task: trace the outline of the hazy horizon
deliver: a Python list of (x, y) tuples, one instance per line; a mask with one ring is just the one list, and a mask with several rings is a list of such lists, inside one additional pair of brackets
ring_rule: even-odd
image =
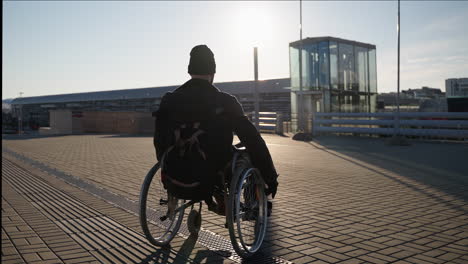
[[(289, 78), (289, 43), (299, 39), (299, 1), (276, 2), (164, 2), (160, 1), (136, 2), (67, 2), (41, 2), (3, 1), (3, 58), (2, 99), (18, 97), (19, 92), (23, 92), (23, 97), (176, 85), (182, 84), (188, 79), (187, 68), (190, 49), (197, 44), (207, 44), (214, 52), (217, 65), (216, 82), (240, 81), (253, 80), (253, 46), (259, 46), (259, 79)], [(401, 1), (401, 90), (420, 88), (424, 86), (445, 90), (445, 79), (468, 77), (468, 35), (463, 33), (468, 23), (468, 2), (452, 1)], [(378, 93), (396, 91), (397, 37), (397, 1), (347, 1), (343, 2), (327, 1), (303, 1), (303, 37), (331, 36), (377, 45)]]

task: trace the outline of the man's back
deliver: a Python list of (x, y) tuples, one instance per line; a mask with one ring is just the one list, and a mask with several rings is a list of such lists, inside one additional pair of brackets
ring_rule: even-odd
[(256, 129), (244, 114), (241, 106), (235, 97), (220, 91), (212, 85), (216, 67), (213, 52), (205, 45), (200, 45), (193, 48), (190, 54), (190, 62), (187, 71), (193, 78), (171, 93), (167, 93), (163, 98), (159, 109), (156, 113), (156, 117), (154, 143), (158, 160), (161, 160), (162, 156), (177, 140), (178, 135), (174, 133), (175, 124), (196, 123), (203, 132), (197, 136), (197, 141), (206, 154), (207, 160), (212, 164), (216, 171), (220, 171), (227, 166), (232, 157), (233, 131), (246, 147), (251, 157), (252, 162), (260, 171), (269, 188), (267, 192), (276, 193), (277, 175), (269, 152), (264, 141)]
[(160, 108), (156, 116), (155, 144), (158, 160), (160, 160), (163, 153), (173, 142), (171, 126), (175, 121), (184, 122), (200, 122), (200, 128), (207, 133), (200, 134), (199, 139), (207, 153), (208, 159), (218, 169), (230, 159), (232, 154), (231, 148), (233, 137), (231, 124), (228, 118), (233, 115), (228, 113), (227, 108), (232, 108), (231, 104), (232, 100), (230, 95), (221, 92), (207, 81), (199, 79), (192, 79), (173, 92), (166, 94), (161, 102)]
[(173, 92), (166, 94), (161, 102), (160, 109), (157, 113), (156, 118), (156, 125), (154, 141), (156, 149), (158, 160), (160, 160), (162, 155), (167, 148), (174, 144), (171, 129), (171, 123), (179, 119), (182, 122), (193, 121), (201, 123), (200, 128), (207, 131), (199, 137), (200, 142), (207, 153), (207, 159), (219, 170), (223, 169), (232, 157), (233, 132), (235, 132), (244, 144), (251, 155), (254, 165), (258, 167), (264, 176), (267, 183), (276, 182), (276, 173), (269, 153), (263, 140), (254, 127), (244, 114), (242, 108), (235, 97), (225, 93), (221, 92), (207, 81), (198, 79), (191, 79)]

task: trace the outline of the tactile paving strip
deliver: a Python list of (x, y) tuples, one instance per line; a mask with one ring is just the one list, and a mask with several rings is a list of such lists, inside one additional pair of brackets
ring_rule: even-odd
[[(47, 212), (51, 218), (59, 221), (65, 218), (70, 218), (70, 214), (73, 218), (84, 217), (90, 220), (101, 215), (97, 212), (94, 214), (85, 210), (81, 211), (67, 211), (67, 217), (60, 218), (60, 210), (56, 209), (58, 205), (50, 202), (46, 203), (36, 202), (38, 200), (50, 199), (54, 200), (63, 200), (67, 195), (43, 182), (32, 175), (26, 179), (17, 179), (11, 182), (20, 192), (34, 202), (36, 206)], [(4, 147), (3, 151), (42, 170), (86, 191), (105, 200), (110, 203), (137, 215), (139, 214), (139, 206), (138, 201), (132, 201), (120, 195), (114, 193), (78, 178), (58, 170), (19, 154)], [(236, 254), (229, 239), (202, 228), (197, 239), (197, 243), (204, 246), (222, 256), (237, 262), (243, 262), (241, 257)], [(259, 251), (253, 258), (249, 259), (248, 263), (292, 263), (292, 262), (276, 257), (269, 256)], [(179, 231), (179, 235), (186, 239), (190, 234), (185, 223), (183, 223)], [(35, 178), (34, 181), (34, 188), (24, 188), (26, 181), (31, 182), (30, 177)], [(61, 221), (62, 227), (67, 228), (66, 224)], [(80, 208), (88, 206), (81, 203)], [(73, 238), (80, 239), (78, 236)], [(139, 238), (142, 235), (138, 234)], [(125, 246), (125, 244), (119, 246)]]
[[(2, 156), (2, 174), (3, 180), (15, 190), (15, 192), (20, 194), (44, 215), (56, 224), (60, 228), (77, 242), (78, 244), (104, 263), (157, 263), (154, 258), (159, 256), (152, 256), (157, 253), (165, 252), (168, 260), (174, 260), (177, 255), (175, 251), (158, 250), (154, 247), (148, 244), (144, 236), (116, 222), (74, 198), (50, 185), (43, 180), (23, 169)], [(190, 262), (190, 259), (184, 258), (183, 262)]]

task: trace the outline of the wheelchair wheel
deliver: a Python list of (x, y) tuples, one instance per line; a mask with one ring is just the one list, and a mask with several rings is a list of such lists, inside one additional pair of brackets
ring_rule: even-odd
[(170, 243), (170, 242), (177, 233), (181, 225), (184, 214), (184, 207), (180, 207), (184, 205), (184, 201), (176, 198), (168, 194), (164, 188), (161, 179), (160, 166), (158, 162), (147, 174), (143, 183), (140, 195), (140, 223), (144, 233), (149, 242), (157, 246), (164, 246)]
[(227, 213), (227, 220), (231, 242), (238, 255), (244, 258), (248, 258), (257, 252), (261, 246), (266, 232), (267, 222), (267, 198), (265, 194), (265, 185), (258, 170), (254, 168), (246, 168), (241, 173), (237, 173), (233, 176), (230, 187), (229, 201)]

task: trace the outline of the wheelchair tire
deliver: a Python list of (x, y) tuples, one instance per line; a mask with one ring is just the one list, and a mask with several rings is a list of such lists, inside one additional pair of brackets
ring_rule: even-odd
[(259, 172), (256, 168), (244, 168), (233, 175), (230, 186), (227, 216), (227, 221), (230, 237), (233, 247), (237, 254), (243, 258), (248, 258), (254, 255), (260, 248), (266, 233), (267, 221), (267, 198), (265, 194), (265, 184)]
[(167, 246), (177, 233), (181, 225), (184, 214), (184, 210), (175, 211), (169, 212), (169, 203), (172, 203), (172, 209), (177, 208), (184, 204), (184, 200), (182, 200), (169, 196), (167, 192), (162, 185), (160, 173), (160, 164), (156, 163), (146, 176), (141, 189), (139, 206), (140, 216), (140, 222), (143, 232), (150, 243), (157, 246)]

